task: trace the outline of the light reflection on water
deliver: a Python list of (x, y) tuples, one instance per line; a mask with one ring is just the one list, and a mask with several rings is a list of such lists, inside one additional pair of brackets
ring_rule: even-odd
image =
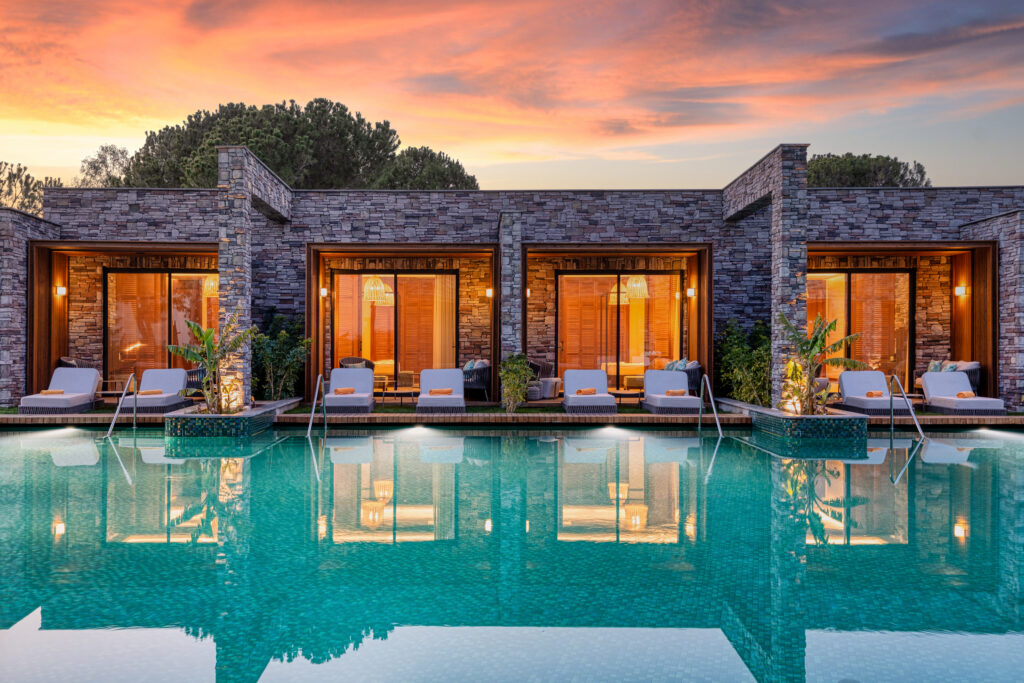
[(273, 432), (244, 443), (164, 438), (158, 431), (120, 432), (107, 442), (93, 432), (72, 429), (0, 434), (0, 621), (0, 679), (231, 680), (362, 677), (627, 680), (674, 677), (732, 680), (1014, 679), (1024, 660), (1021, 626), (1024, 578), (1024, 439), (997, 431), (934, 434), (922, 444), (904, 435), (875, 434), (866, 443), (806, 445), (800, 451), (747, 433), (729, 437), (603, 428), (565, 433), (460, 431), (414, 428), (380, 432), (339, 432), (312, 440)]

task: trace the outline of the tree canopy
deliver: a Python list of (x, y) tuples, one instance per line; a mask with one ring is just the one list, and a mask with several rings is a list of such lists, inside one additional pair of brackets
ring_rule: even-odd
[(58, 178), (46, 177), (41, 180), (36, 178), (29, 173), (27, 167), (17, 164), (0, 161), (0, 206), (4, 206), (28, 213), (38, 215), (42, 215), (42, 206), (43, 188), (49, 186), (61, 186), (62, 182)]
[(145, 143), (127, 162), (122, 184), (129, 186), (164, 187), (214, 187), (217, 183), (217, 160), (215, 147), (219, 145), (245, 145), (291, 187), (309, 189), (384, 187), (398, 189), (478, 189), (475, 176), (467, 174), (461, 164), (444, 154), (425, 148), (413, 148), (396, 155), (401, 140), (388, 121), (372, 123), (338, 103), (320, 97), (302, 106), (293, 101), (259, 107), (237, 103), (221, 105), (215, 112), (201, 110), (188, 117), (183, 123), (147, 133)]
[(830, 154), (814, 155), (808, 163), (808, 185), (812, 187), (931, 187), (931, 182), (927, 177), (924, 166), (918, 162), (902, 162), (896, 157), (878, 155), (845, 153), (841, 155)]

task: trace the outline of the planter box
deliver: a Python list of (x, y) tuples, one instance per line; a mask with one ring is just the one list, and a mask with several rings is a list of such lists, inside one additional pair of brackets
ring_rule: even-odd
[(229, 415), (216, 415), (196, 412), (194, 407), (166, 414), (164, 422), (164, 432), (166, 437), (208, 437), (249, 438), (271, 427), (276, 415), (298, 404), (301, 399), (294, 398), (279, 401), (259, 403), (254, 407)]
[(784, 439), (849, 440), (865, 441), (867, 437), (868, 416), (863, 414), (834, 410), (826, 415), (793, 415), (777, 409), (762, 407), (730, 399), (717, 399), (719, 409), (724, 412), (736, 412), (749, 415), (755, 432), (762, 432)]

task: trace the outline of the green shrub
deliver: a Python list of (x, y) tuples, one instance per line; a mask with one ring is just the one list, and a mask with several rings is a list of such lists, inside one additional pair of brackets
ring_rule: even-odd
[(284, 396), (291, 396), (296, 394), (296, 384), (303, 366), (309, 355), (312, 339), (303, 337), (304, 327), (302, 317), (290, 318), (276, 313), (271, 318), (265, 332), (258, 333), (253, 340), (253, 392), (263, 400), (279, 400)]
[(502, 401), (507, 413), (513, 413), (527, 399), (527, 384), (535, 378), (534, 373), (528, 364), (527, 357), (523, 354), (514, 354), (503, 360), (499, 366), (499, 375), (501, 383)]
[(764, 321), (757, 321), (750, 330), (745, 329), (734, 319), (728, 321), (717, 339), (717, 374), (719, 382), (719, 394), (741, 401), (761, 406), (769, 406), (771, 402), (771, 348), (770, 329)]

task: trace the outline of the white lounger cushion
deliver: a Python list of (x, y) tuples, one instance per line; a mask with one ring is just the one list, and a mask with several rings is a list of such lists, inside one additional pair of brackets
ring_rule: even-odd
[[(564, 402), (566, 406), (578, 407), (591, 406), (616, 406), (615, 399), (607, 391), (608, 384), (607, 373), (603, 370), (566, 370), (564, 374)], [(593, 395), (576, 395), (576, 390), (590, 388), (596, 389), (597, 393)]]
[(660, 408), (699, 409), (701, 404), (699, 396), (668, 396), (665, 391), (672, 390), (689, 390), (686, 372), (658, 370), (647, 370), (644, 375), (644, 400), (651, 405)]
[(981, 397), (959, 399), (955, 397), (958, 392), (972, 391), (969, 379), (964, 372), (954, 371), (952, 372), (925, 372), (922, 377), (922, 384), (927, 403), (948, 409), (965, 410), (1005, 410), (1005, 404), (1001, 399)]
[[(464, 407), (464, 382), (465, 376), (463, 370), (457, 369), (431, 369), (423, 370), (420, 375), (420, 393), (418, 398), (417, 405), (427, 407), (452, 408)], [(429, 396), (430, 389), (444, 389), (449, 387), (452, 391), (451, 395)]]
[(56, 395), (35, 394), (23, 397), (19, 404), (24, 407), (51, 408), (69, 408), (75, 406), (90, 404), (94, 399), (100, 383), (100, 376), (98, 371), (92, 368), (57, 368), (54, 372), (48, 388), (52, 390), (63, 390), (64, 394)]
[(839, 377), (839, 387), (844, 404), (851, 398), (866, 398), (867, 391), (880, 391), (887, 408), (889, 401), (889, 391), (885, 374), (880, 371), (872, 370), (868, 371), (843, 371)]
[(695, 409), (699, 410), (701, 403), (700, 398), (696, 396), (669, 396), (662, 394), (649, 394), (645, 392), (644, 400), (650, 405), (661, 408), (674, 408)]
[[(887, 394), (885, 397), (880, 397), (870, 398), (863, 396), (843, 396), (843, 404), (855, 407), (874, 410), (879, 409), (889, 410), (890, 406), (890, 398)], [(907, 411), (906, 403), (900, 395), (898, 398), (894, 398), (891, 403), (895, 411)]]
[[(176, 404), (181, 402), (182, 398), (179, 394), (185, 389), (187, 382), (187, 372), (180, 368), (172, 368), (168, 369), (150, 369), (144, 371), (139, 386), (140, 391), (160, 390), (161, 394), (139, 395), (137, 398), (139, 407), (158, 407)], [(129, 408), (135, 399), (133, 396), (126, 396), (124, 407)]]
[[(374, 402), (373, 394), (374, 370), (367, 368), (336, 368), (331, 371), (329, 386), (324, 399), (325, 406), (332, 407), (372, 406)], [(335, 388), (353, 388), (355, 393), (339, 395), (334, 394)]]

